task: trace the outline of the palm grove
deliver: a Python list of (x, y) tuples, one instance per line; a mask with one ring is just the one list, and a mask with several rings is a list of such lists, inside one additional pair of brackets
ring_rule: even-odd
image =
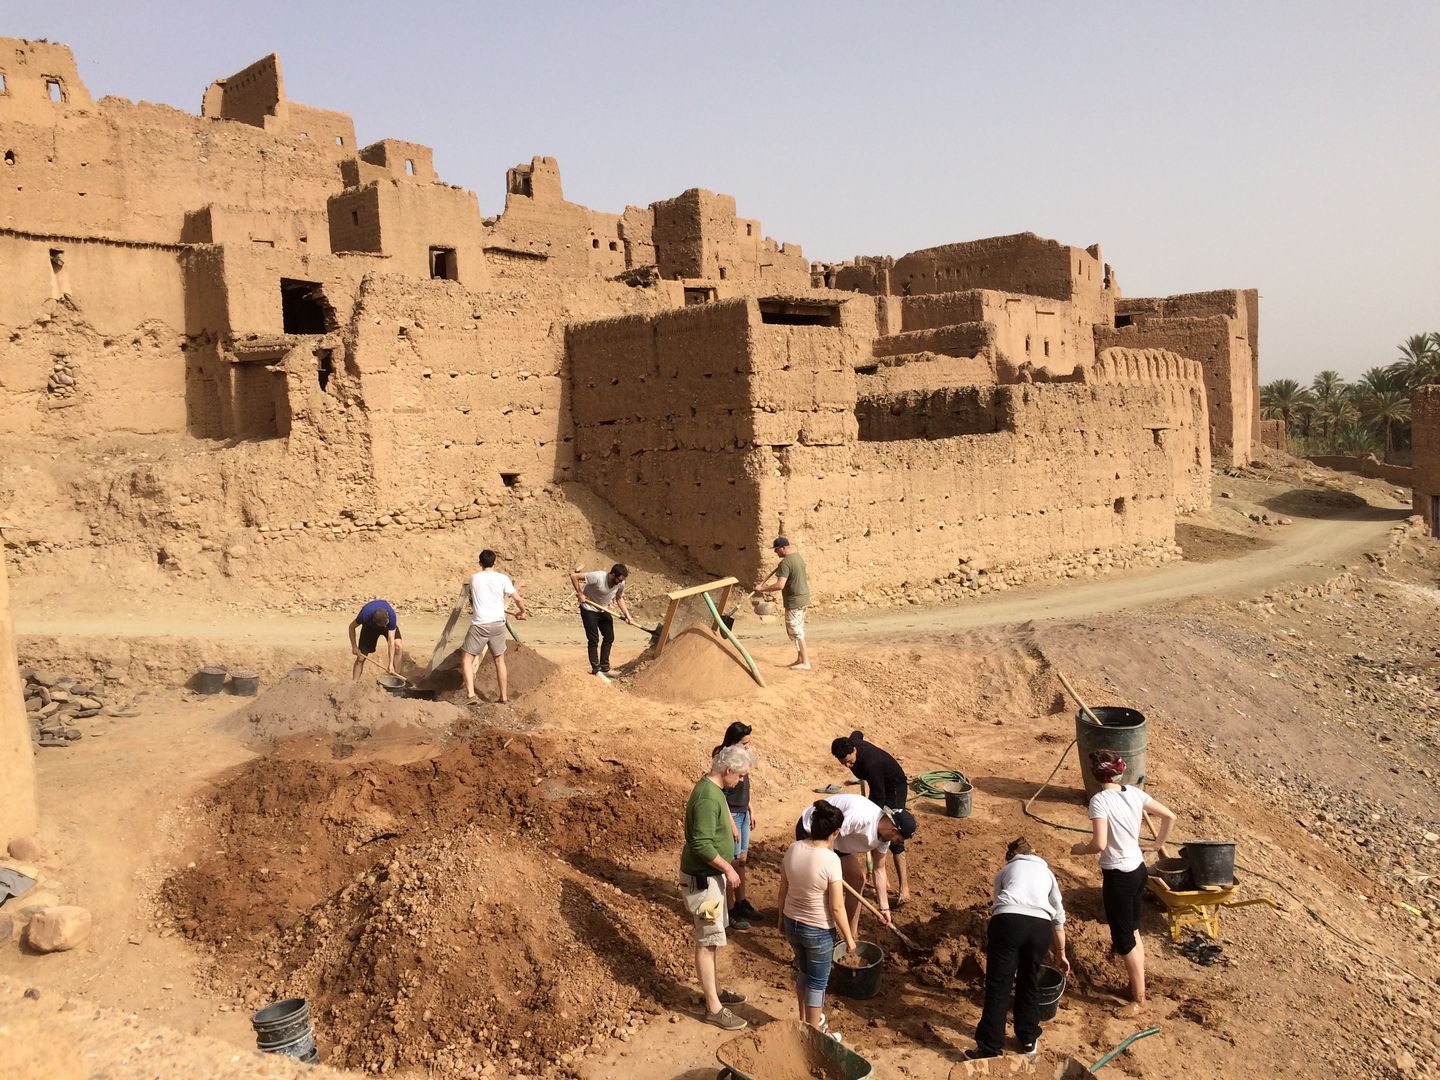
[(1399, 346), (1399, 359), (1387, 366), (1372, 367), (1353, 383), (1348, 383), (1334, 370), (1325, 370), (1316, 375), (1307, 387), (1292, 379), (1277, 379), (1260, 387), (1262, 415), (1285, 422), (1292, 454), (1382, 454), (1387, 461), (1396, 455), (1407, 456), (1410, 448), (1410, 401), (1414, 389), (1428, 383), (1440, 383), (1440, 332), (1413, 335)]

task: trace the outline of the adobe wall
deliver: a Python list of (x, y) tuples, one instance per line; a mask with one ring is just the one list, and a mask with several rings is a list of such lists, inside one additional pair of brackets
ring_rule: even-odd
[(1311, 455), (1306, 459), (1324, 468), (1355, 473), (1363, 476), (1380, 479), (1404, 487), (1416, 487), (1418, 495), (1417, 470), (1412, 466), (1400, 466), (1383, 463), (1372, 454), (1358, 455)]
[[(631, 206), (622, 215), (604, 214), (564, 200), (559, 165), (553, 157), (534, 157), (529, 165), (518, 165), (507, 172), (507, 194), (503, 213), (490, 226), (486, 242), (489, 247), (503, 247), (546, 257), (546, 272), (574, 276), (614, 277), (633, 265), (653, 263), (653, 252), (650, 247), (651, 214)], [(641, 262), (631, 262), (631, 251), (644, 256)]]
[(1267, 448), (1284, 452), (1288, 452), (1288, 434), (1286, 425), (1284, 420), (1260, 420), (1260, 444)]
[(0, 122), (50, 124), (56, 116), (88, 111), (93, 107), (93, 101), (79, 74), (70, 48), (64, 45), (26, 39), (0, 38), (0, 75), (4, 78), (5, 92), (0, 95)]
[(674, 198), (651, 204), (653, 224), (651, 237), (656, 264), (663, 279), (697, 279), (759, 284), (768, 289), (802, 291), (810, 287), (810, 267), (797, 245), (779, 244), (761, 235), (760, 222), (737, 218), (735, 198), (692, 188)]
[(1212, 450), (1216, 460), (1228, 465), (1247, 465), (1252, 447), (1260, 442), (1258, 322), (1258, 292), (1254, 290), (1221, 290), (1159, 298), (1131, 298), (1116, 300), (1114, 328), (1096, 327), (1096, 350), (1114, 345), (1130, 348), (1158, 348), (1171, 351), (1204, 364), (1211, 412)]
[[(488, 273), (485, 255), (486, 235), (474, 192), (437, 183), (418, 184), (402, 179), (386, 178), (330, 197), (327, 208), (332, 249), (338, 251), (382, 253), (389, 258), (388, 271), (425, 281), (437, 276), (456, 281), (473, 290), (484, 286)], [(445, 256), (448, 269), (438, 272), (432, 264), (432, 249), (441, 249), (452, 254)]]
[(905, 296), (982, 289), (1074, 302), (1094, 316), (1093, 321), (1108, 321), (1116, 290), (1097, 246), (1084, 250), (1026, 233), (934, 247), (912, 252), (898, 259), (889, 271), (890, 291)]
[(7, 567), (0, 565), (0, 777), (5, 778), (0, 785), (0, 850), (15, 838), (33, 835), (38, 823), (34, 758), (30, 724), (26, 715), (16, 650), (16, 641), (10, 607)]
[(1412, 396), (1411, 415), (1413, 479), (1415, 512), (1422, 516), (1427, 530), (1431, 535), (1440, 535), (1440, 385), (1426, 385), (1416, 389)]

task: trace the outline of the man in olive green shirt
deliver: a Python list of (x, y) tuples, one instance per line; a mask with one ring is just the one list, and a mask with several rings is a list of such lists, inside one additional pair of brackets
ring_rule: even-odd
[(732, 822), (724, 791), (737, 786), (751, 769), (750, 751), (737, 745), (723, 747), (714, 754), (709, 772), (700, 778), (687, 801), (685, 813), (685, 842), (680, 861), (680, 886), (687, 910), (694, 918), (696, 970), (705, 1002), (705, 1021), (728, 1031), (747, 1027), (747, 1021), (731, 1012), (727, 1006), (744, 1002), (746, 996), (717, 989), (717, 949), (726, 944), (727, 887), (737, 887), (740, 879), (730, 860), (734, 857)]
[(782, 559), (771, 576), (774, 581), (757, 585), (753, 591), (757, 593), (780, 592), (783, 600), (787, 636), (796, 644), (797, 658), (789, 667), (791, 671), (811, 671), (805, 639), (805, 617), (810, 598), (806, 568), (803, 558), (788, 538), (781, 535), (773, 541), (773, 549)]

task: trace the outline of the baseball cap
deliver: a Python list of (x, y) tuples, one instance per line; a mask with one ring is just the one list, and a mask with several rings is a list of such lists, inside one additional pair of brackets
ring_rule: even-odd
[(913, 837), (917, 829), (917, 823), (914, 815), (904, 808), (896, 809), (885, 808), (883, 812), (896, 827), (903, 839), (908, 840)]
[(779, 536), (772, 542), (772, 549), (778, 549), (784, 547), (790, 546), (790, 540), (784, 536)]

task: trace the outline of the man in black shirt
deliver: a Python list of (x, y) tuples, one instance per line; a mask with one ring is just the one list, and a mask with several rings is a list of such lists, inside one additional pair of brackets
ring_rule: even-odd
[[(908, 780), (902, 768), (893, 756), (879, 747), (864, 741), (863, 732), (855, 731), (848, 737), (839, 737), (832, 741), (831, 754), (842, 764), (847, 766), (862, 785), (862, 791), (872, 802), (890, 809), (904, 809), (908, 798)], [(894, 860), (898, 895), (895, 906), (901, 906), (910, 899), (910, 893), (904, 839), (891, 842), (890, 852)]]

